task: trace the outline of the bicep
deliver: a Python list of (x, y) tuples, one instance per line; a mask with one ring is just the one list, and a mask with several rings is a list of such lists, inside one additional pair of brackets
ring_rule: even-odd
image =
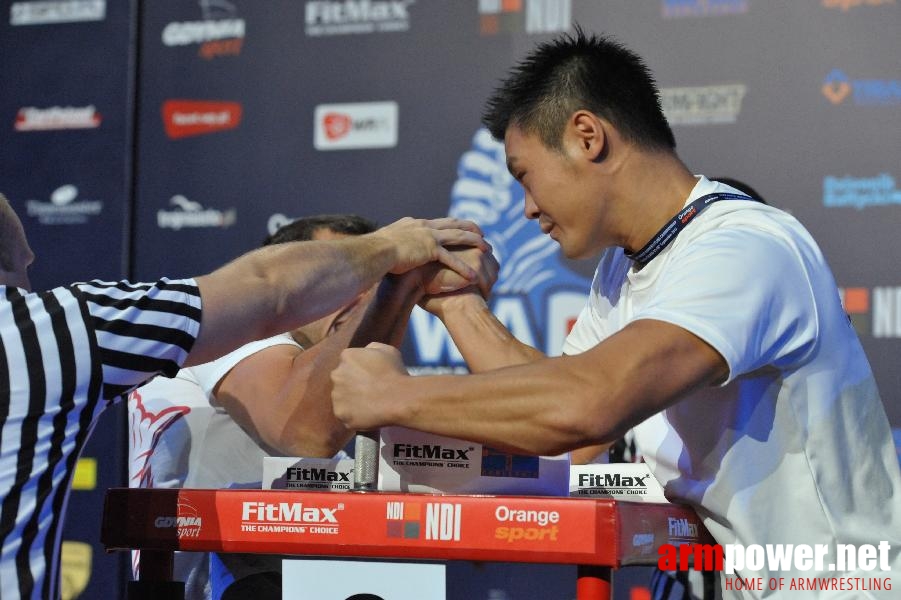
[(216, 400), (242, 428), (256, 436), (265, 438), (273, 402), (280, 393), (285, 382), (291, 373), (294, 361), (302, 351), (299, 347), (286, 344), (282, 344), (263, 349), (243, 359), (222, 376), (213, 390)]
[(238, 347), (249, 340), (267, 337), (269, 334), (257, 329), (258, 321), (252, 318), (254, 312), (250, 307), (245, 293), (236, 293), (236, 285), (234, 281), (229, 281), (220, 270), (196, 279), (202, 300), (202, 318), (199, 334), (185, 365), (198, 365), (214, 360)]
[(677, 402), (693, 390), (720, 382), (728, 376), (728, 367), (724, 358), (711, 346), (688, 330), (666, 322), (642, 318), (631, 323), (593, 348), (583, 353), (567, 357), (567, 362), (581, 375), (577, 378), (590, 388), (601, 403), (595, 408), (607, 424), (605, 429), (617, 436), (621, 435), (629, 428)]

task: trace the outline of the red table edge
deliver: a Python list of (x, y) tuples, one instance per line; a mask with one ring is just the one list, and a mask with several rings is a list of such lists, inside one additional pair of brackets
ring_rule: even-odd
[[(657, 547), (664, 543), (710, 543), (711, 539), (693, 509), (679, 505), (624, 502), (606, 498), (515, 496), (468, 496), (382, 492), (357, 493), (307, 492), (276, 490), (223, 490), (114, 488), (107, 491), (103, 515), (101, 539), (107, 550), (141, 549), (141, 581), (163, 581), (172, 579), (172, 553), (176, 550), (292, 554), (300, 556), (318, 556), (431, 560), (473, 560), (480, 561), (573, 564), (578, 566), (577, 600), (597, 600), (610, 598), (612, 569), (632, 565), (657, 565)], [(258, 542), (242, 539), (244, 535), (230, 532), (226, 539), (178, 537), (202, 519), (219, 521), (220, 513), (233, 513), (237, 504), (285, 503), (289, 501), (311, 507), (338, 506), (382, 514), (381, 523), (386, 522), (385, 507), (393, 503), (402, 505), (456, 507), (459, 514), (465, 509), (484, 521), (484, 514), (494, 507), (494, 515), (509, 505), (520, 511), (557, 511), (561, 521), (582, 518), (593, 522), (594, 531), (585, 538), (584, 532), (555, 542), (552, 549), (519, 548), (497, 549), (498, 543), (483, 535), (478, 548), (470, 540), (468, 547), (460, 548), (454, 542), (405, 540), (403, 546), (390, 546), (386, 537), (363, 543), (357, 539), (348, 544), (330, 544), (305, 537), (303, 542)], [(198, 518), (184, 517), (173, 524), (159, 521), (160, 515), (179, 516), (186, 506), (197, 513)], [(561, 541), (570, 543), (574, 550), (558, 549)], [(362, 533), (341, 533), (345, 537), (361, 537)], [(694, 537), (683, 534), (695, 531)]]

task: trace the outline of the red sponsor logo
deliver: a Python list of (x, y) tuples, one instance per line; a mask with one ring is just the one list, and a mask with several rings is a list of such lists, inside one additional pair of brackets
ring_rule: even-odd
[(167, 136), (172, 139), (178, 139), (191, 136), (203, 135), (236, 128), (240, 123), (242, 115), (242, 105), (236, 102), (216, 101), (181, 100), (167, 100), (162, 107), (162, 116)]
[(324, 129), (328, 140), (334, 140), (339, 139), (347, 135), (351, 130), (353, 124), (350, 116), (342, 113), (327, 113), (323, 118)]

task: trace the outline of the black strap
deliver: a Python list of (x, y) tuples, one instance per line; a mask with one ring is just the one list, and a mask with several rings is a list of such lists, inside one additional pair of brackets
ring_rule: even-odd
[(715, 202), (723, 200), (755, 200), (751, 197), (742, 194), (724, 193), (715, 193), (702, 196), (684, 208), (659, 230), (645, 246), (635, 253), (624, 253), (627, 257), (643, 265), (648, 263), (660, 253), (668, 244), (672, 242), (682, 229), (708, 206)]

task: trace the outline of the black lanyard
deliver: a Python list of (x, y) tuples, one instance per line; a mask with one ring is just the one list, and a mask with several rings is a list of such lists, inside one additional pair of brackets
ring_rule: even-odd
[(635, 253), (624, 253), (627, 257), (643, 265), (648, 263), (667, 247), (669, 243), (679, 234), (682, 229), (708, 206), (713, 203), (722, 200), (753, 200), (753, 198), (742, 194), (724, 193), (714, 193), (702, 196), (685, 207), (662, 228), (656, 234), (645, 246)]

